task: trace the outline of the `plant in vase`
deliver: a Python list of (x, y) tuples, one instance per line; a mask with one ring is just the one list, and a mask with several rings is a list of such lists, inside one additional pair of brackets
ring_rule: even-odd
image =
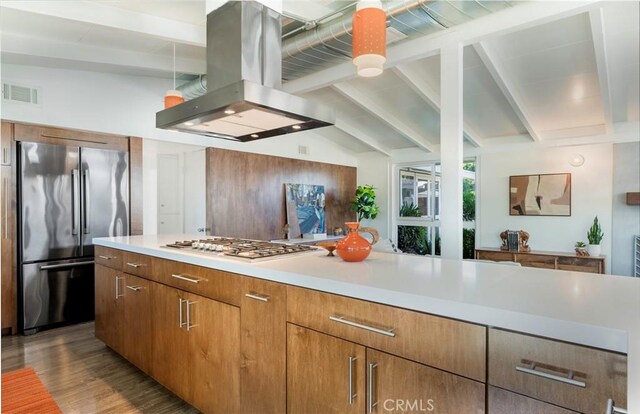
[(587, 251), (585, 242), (579, 241), (575, 243), (575, 251), (577, 256), (589, 256), (589, 254)]
[(589, 244), (587, 247), (588, 254), (591, 256), (600, 256), (601, 252), (601, 248), (600, 244), (604, 236), (597, 215), (594, 220), (592, 225), (588, 231), (587, 236)]
[(355, 195), (351, 202), (352, 206), (352, 210), (356, 212), (358, 222), (364, 219), (375, 219), (379, 212), (379, 208), (375, 202), (376, 196), (374, 187), (370, 185), (366, 185), (364, 186), (358, 186), (356, 190)]
[[(375, 201), (376, 196), (373, 186), (369, 185), (357, 187), (354, 197), (351, 202), (352, 206), (352, 210), (356, 212), (358, 221), (345, 223), (349, 229), (346, 237), (337, 242), (336, 247), (336, 251), (343, 260), (350, 262), (358, 262), (364, 260), (369, 254), (373, 245), (378, 241), (378, 234), (375, 229), (367, 227), (360, 227), (360, 221), (363, 219), (375, 219), (379, 211), (379, 209)], [(371, 242), (359, 235), (360, 232), (371, 234), (372, 238)]]

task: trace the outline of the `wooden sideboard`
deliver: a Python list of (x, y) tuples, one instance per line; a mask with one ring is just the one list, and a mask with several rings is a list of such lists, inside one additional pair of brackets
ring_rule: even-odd
[(522, 266), (560, 270), (577, 271), (583, 272), (604, 274), (605, 270), (605, 258), (602, 256), (597, 257), (585, 256), (579, 256), (569, 253), (541, 251), (519, 252), (506, 251), (498, 248), (480, 248), (475, 250), (475, 259), (480, 260), (503, 261), (519, 262)]

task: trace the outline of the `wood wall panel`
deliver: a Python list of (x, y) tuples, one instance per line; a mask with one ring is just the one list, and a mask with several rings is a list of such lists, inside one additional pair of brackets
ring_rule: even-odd
[(206, 159), (207, 186), (206, 203), (207, 225), (213, 235), (228, 236), (268, 240), (283, 238), (282, 229), (286, 222), (286, 214), (284, 184), (291, 183), (325, 185), (325, 190), (327, 214), (326, 219), (327, 232), (337, 226), (344, 227), (345, 221), (355, 221), (356, 216), (351, 210), (350, 201), (354, 194), (356, 186), (356, 168), (345, 166), (213, 148), (208, 148)]
[(129, 137), (129, 153), (130, 161), (129, 165), (130, 177), (130, 235), (143, 235), (143, 180), (142, 176), (143, 166), (143, 138)]

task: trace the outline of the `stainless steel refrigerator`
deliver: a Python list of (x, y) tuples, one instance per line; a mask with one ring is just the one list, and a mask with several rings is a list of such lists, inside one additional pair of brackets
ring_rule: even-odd
[(25, 334), (33, 333), (42, 328), (91, 320), (94, 316), (94, 252), (93, 237), (129, 235), (129, 194), (128, 153), (119, 151), (27, 142), (20, 142), (18, 191), (20, 230), (20, 278), (22, 329)]

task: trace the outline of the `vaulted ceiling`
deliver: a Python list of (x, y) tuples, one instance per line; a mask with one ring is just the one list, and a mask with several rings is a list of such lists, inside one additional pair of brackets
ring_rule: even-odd
[[(488, 1), (384, 1), (390, 13), (388, 59), (384, 75), (371, 79), (357, 78), (349, 57), (350, 33), (335, 31), (341, 21), (351, 16), (353, 1), (284, 1), (283, 33), (290, 33), (283, 41), (284, 89), (334, 108), (339, 117), (335, 126), (321, 130), (322, 135), (355, 153), (377, 151), (390, 155), (398, 151), (438, 152), (440, 137), (440, 46), (457, 41), (464, 46), (464, 132), (468, 146), (484, 148), (515, 144), (551, 145), (638, 139), (640, 103), (639, 2), (557, 2), (551, 3)], [(173, 43), (177, 51), (176, 67), (185, 80), (205, 72), (205, 1), (102, 1), (36, 2), (3, 0), (0, 8), (2, 62), (166, 77), (171, 76)], [(300, 48), (300, 41), (315, 43), (312, 48)], [(330, 30), (332, 37), (322, 38), (323, 30)]]

